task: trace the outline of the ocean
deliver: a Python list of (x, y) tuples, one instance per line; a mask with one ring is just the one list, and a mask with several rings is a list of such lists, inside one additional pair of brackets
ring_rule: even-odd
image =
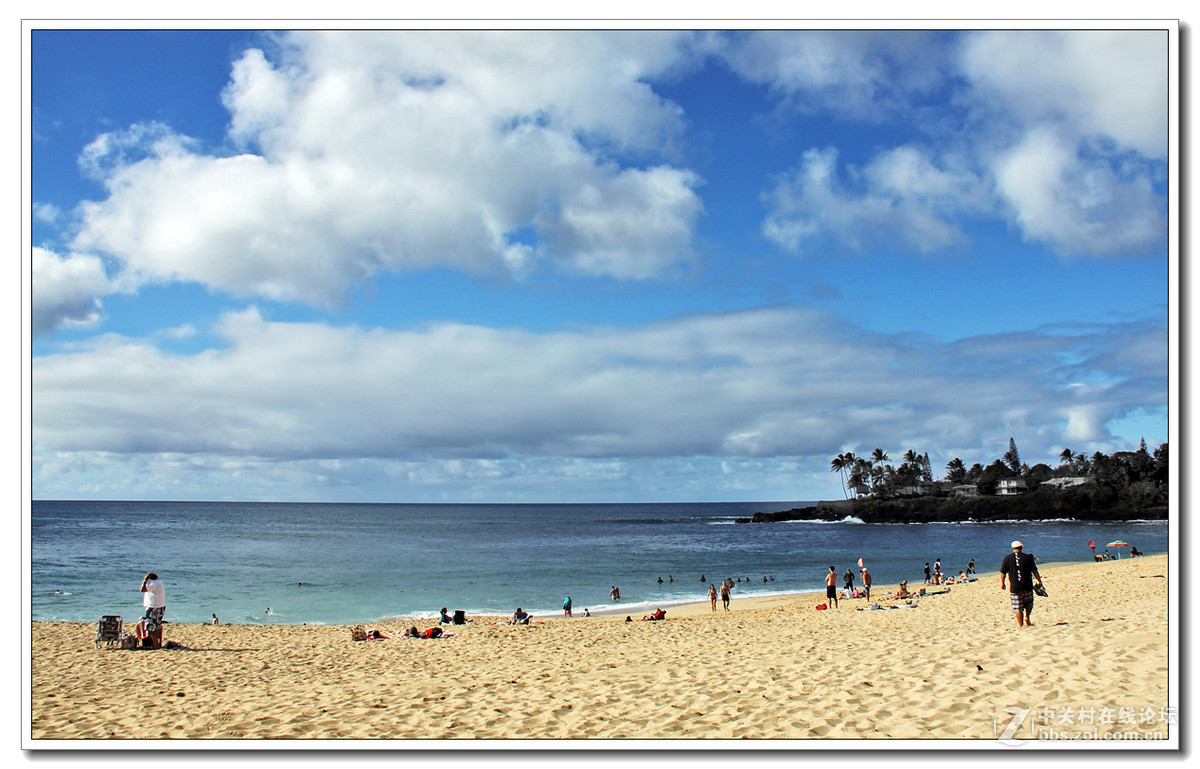
[[(878, 588), (892, 589), (903, 579), (920, 584), (924, 564), (940, 559), (946, 572), (956, 575), (973, 558), (980, 572), (995, 571), (1015, 538), (1043, 563), (1093, 560), (1087, 542), (1127, 541), (1149, 555), (1168, 551), (1168, 526), (1165, 521), (1101, 522), (1054, 521), (941, 524), (866, 524), (859, 521), (734, 524), (736, 518), (816, 504), (810, 501), (651, 504), (465, 505), (196, 502), (33, 501), (31, 525), (31, 619), (94, 622), (103, 614), (141, 615), (140, 580), (147, 571), (155, 571), (166, 584), (169, 622), (204, 623), (215, 613), (223, 623), (357, 624), (403, 617), (434, 617), (441, 606), (474, 614), (509, 615), (519, 606), (535, 614), (560, 615), (564, 598), (571, 595), (575, 613), (609, 611), (640, 615), (657, 607), (705, 599), (708, 582), (734, 578), (733, 602), (740, 597), (822, 590), (829, 564), (843, 574), (862, 558)], [(619, 602), (608, 597), (613, 585), (621, 590)]]

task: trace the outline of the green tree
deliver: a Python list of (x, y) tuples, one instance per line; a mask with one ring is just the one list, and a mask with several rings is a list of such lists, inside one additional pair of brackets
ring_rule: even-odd
[(1014, 439), (1010, 437), (1010, 441), (1008, 451), (1006, 451), (1003, 457), (1003, 461), (1012, 472), (1013, 475), (1021, 475), (1022, 471), (1021, 462)]
[(1030, 491), (1034, 490), (1042, 483), (1054, 477), (1054, 470), (1047, 465), (1043, 463), (1036, 464), (1025, 473), (1025, 478)]
[(957, 485), (965, 483), (967, 474), (966, 467), (960, 458), (956, 457), (946, 465), (946, 474), (945, 479), (950, 483)]
[(1152, 473), (1153, 479), (1161, 484), (1165, 484), (1169, 477), (1169, 451), (1168, 444), (1164, 442), (1153, 452), (1153, 461), (1154, 465)]
[(976, 483), (978, 493), (982, 495), (995, 495), (997, 484), (1000, 479), (1011, 477), (1011, 469), (1003, 460), (996, 460), (982, 470)]

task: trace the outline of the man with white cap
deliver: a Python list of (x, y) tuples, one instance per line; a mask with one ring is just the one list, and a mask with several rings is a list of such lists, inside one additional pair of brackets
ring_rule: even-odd
[(1016, 540), (1011, 543), (1012, 552), (1005, 556), (1000, 568), (1001, 582), (1001, 589), (1009, 588), (1012, 608), (1017, 618), (1018, 626), (1032, 625), (1030, 617), (1034, 602), (1034, 585), (1041, 585), (1042, 581), (1037, 569), (1035, 558), (1030, 554), (1023, 552), (1023, 542)]

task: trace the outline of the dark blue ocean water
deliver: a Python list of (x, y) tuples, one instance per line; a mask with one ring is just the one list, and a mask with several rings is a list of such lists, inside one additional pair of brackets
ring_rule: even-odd
[[(945, 572), (956, 573), (973, 557), (980, 572), (995, 571), (1014, 537), (1044, 563), (1092, 560), (1087, 543), (1123, 539), (1149, 554), (1168, 551), (1167, 522), (1092, 523), (1080, 522), (953, 524), (778, 523), (734, 525), (734, 518), (804, 506), (812, 502), (541, 505), (416, 505), (35, 501), (32, 506), (31, 613), (33, 620), (94, 621), (103, 614), (140, 615), (140, 577), (155, 570), (167, 585), (168, 620), (200, 623), (216, 613), (224, 623), (349, 624), (399, 616), (432, 616), (442, 606), (474, 613), (510, 614), (518, 605), (535, 613), (558, 614), (567, 594), (580, 615), (585, 607), (634, 613), (661, 604), (704, 599), (708, 581), (735, 578), (734, 600), (744, 595), (822, 590), (829, 564), (843, 573), (863, 558), (878, 586), (892, 587), (902, 579), (921, 582), (923, 564), (941, 558)], [(612, 585), (619, 586), (623, 597), (615, 606), (608, 596)]]

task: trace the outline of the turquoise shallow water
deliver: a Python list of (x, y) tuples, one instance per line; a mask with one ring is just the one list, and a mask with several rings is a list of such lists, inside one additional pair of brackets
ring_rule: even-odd
[[(1148, 554), (1168, 551), (1167, 522), (1090, 523), (1069, 521), (938, 524), (788, 523), (735, 525), (736, 517), (803, 506), (812, 502), (544, 505), (401, 505), (34, 501), (31, 524), (31, 615), (34, 620), (94, 621), (102, 614), (140, 615), (139, 581), (146, 571), (157, 571), (168, 587), (168, 620), (201, 623), (215, 613), (226, 623), (346, 624), (399, 616), (433, 616), (441, 606), (475, 613), (510, 614), (518, 605), (534, 613), (558, 614), (568, 594), (578, 614), (585, 608), (639, 612), (657, 605), (704, 599), (707, 580), (736, 579), (734, 596), (821, 590), (829, 564), (843, 573), (863, 558), (878, 585), (893, 586), (903, 579), (921, 582), (923, 564), (941, 558), (944, 570), (954, 574), (974, 558), (979, 572), (994, 571), (1015, 537), (1043, 562), (1092, 560), (1086, 543), (1124, 539)], [(619, 585), (623, 598), (614, 604), (608, 592)]]

